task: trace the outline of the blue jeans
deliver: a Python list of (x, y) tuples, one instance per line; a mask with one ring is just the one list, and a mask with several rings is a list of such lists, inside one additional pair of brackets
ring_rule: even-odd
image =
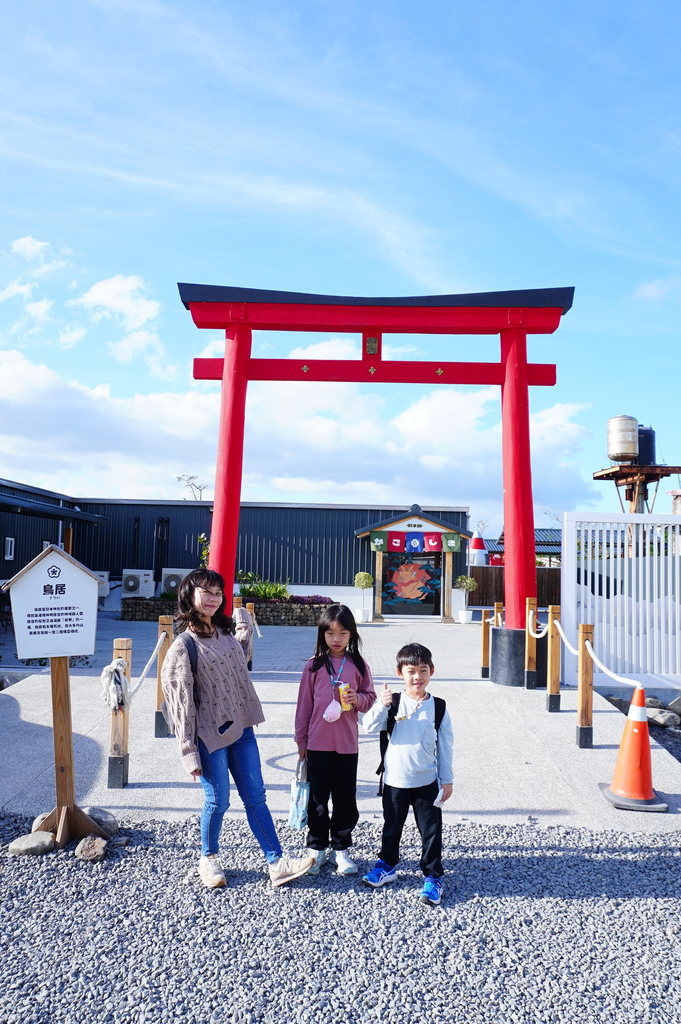
[(200, 819), (202, 852), (204, 856), (218, 853), (219, 835), (224, 815), (229, 808), (230, 786), (229, 775), (231, 774), (244, 805), (249, 825), (269, 864), (281, 858), (282, 851), (271, 815), (266, 803), (266, 795), (262, 776), (259, 752), (253, 728), (249, 726), (235, 743), (209, 754), (200, 737), (198, 743), (203, 772), (200, 779), (204, 792), (205, 800)]

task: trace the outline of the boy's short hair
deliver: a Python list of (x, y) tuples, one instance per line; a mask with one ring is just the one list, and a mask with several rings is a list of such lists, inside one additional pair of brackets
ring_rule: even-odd
[(423, 645), (418, 643), (411, 643), (404, 646), (398, 651), (396, 659), (398, 673), (400, 673), (403, 667), (407, 665), (415, 666), (424, 663), (433, 671), (434, 667), (431, 651)]

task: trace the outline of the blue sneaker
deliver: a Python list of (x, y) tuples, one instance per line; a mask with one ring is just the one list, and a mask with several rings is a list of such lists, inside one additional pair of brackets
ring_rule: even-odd
[(383, 861), (379, 859), (373, 869), (362, 878), (362, 882), (368, 886), (376, 888), (395, 880), (397, 876), (395, 867), (392, 868)]
[(442, 879), (434, 876), (429, 876), (425, 878), (423, 886), (419, 896), (421, 902), (431, 906), (436, 906), (440, 905), (442, 897), (443, 883)]

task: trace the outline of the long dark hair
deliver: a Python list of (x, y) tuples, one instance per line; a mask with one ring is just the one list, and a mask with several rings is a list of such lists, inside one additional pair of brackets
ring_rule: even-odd
[(366, 674), (366, 664), (360, 653), (361, 640), (354, 617), (350, 609), (342, 604), (333, 604), (326, 607), (319, 618), (316, 648), (312, 661), (311, 668), (314, 673), (324, 666), (332, 674), (329, 651), (325, 638), (325, 632), (333, 623), (338, 623), (352, 635), (346, 649), (347, 655), (363, 676)]
[[(230, 634), (234, 632), (233, 620), (224, 612), (225, 604), (224, 581), (222, 576), (214, 570), (200, 568), (191, 571), (182, 581), (178, 589), (178, 609), (175, 615), (175, 625), (176, 633), (180, 633), (189, 628), (197, 635), (201, 637), (210, 637), (214, 627), (224, 634)], [(211, 587), (220, 589), (223, 593), (223, 600), (212, 617), (211, 626), (207, 626), (194, 606), (194, 591), (196, 587), (206, 588)]]

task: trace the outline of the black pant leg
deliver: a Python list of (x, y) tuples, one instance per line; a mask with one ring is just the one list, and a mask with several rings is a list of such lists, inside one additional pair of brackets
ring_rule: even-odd
[(328, 808), (332, 782), (332, 764), (333, 752), (308, 750), (307, 755), (308, 781), (310, 785), (310, 790), (308, 804), (308, 830), (306, 842), (307, 847), (314, 850), (325, 850), (329, 843), (329, 830), (330, 822)]
[(331, 785), (332, 812), (330, 822), (331, 847), (336, 850), (346, 850), (352, 845), (352, 831), (360, 818), (356, 800), (356, 790), (358, 754), (347, 754), (333, 753)]
[(415, 819), (422, 841), (422, 853), (420, 866), (424, 876), (442, 877), (444, 873), (441, 860), (442, 850), (442, 813), (440, 808), (433, 806), (433, 802), (436, 798), (439, 790), (438, 784), (435, 780), (431, 785), (412, 791), (414, 795), (413, 805)]
[(379, 858), (391, 867), (395, 867), (399, 862), (399, 850), (402, 833), (411, 803), (410, 795), (411, 791), (407, 789), (402, 789), (384, 784), (383, 789), (383, 810), (384, 820), (381, 849), (379, 853)]

